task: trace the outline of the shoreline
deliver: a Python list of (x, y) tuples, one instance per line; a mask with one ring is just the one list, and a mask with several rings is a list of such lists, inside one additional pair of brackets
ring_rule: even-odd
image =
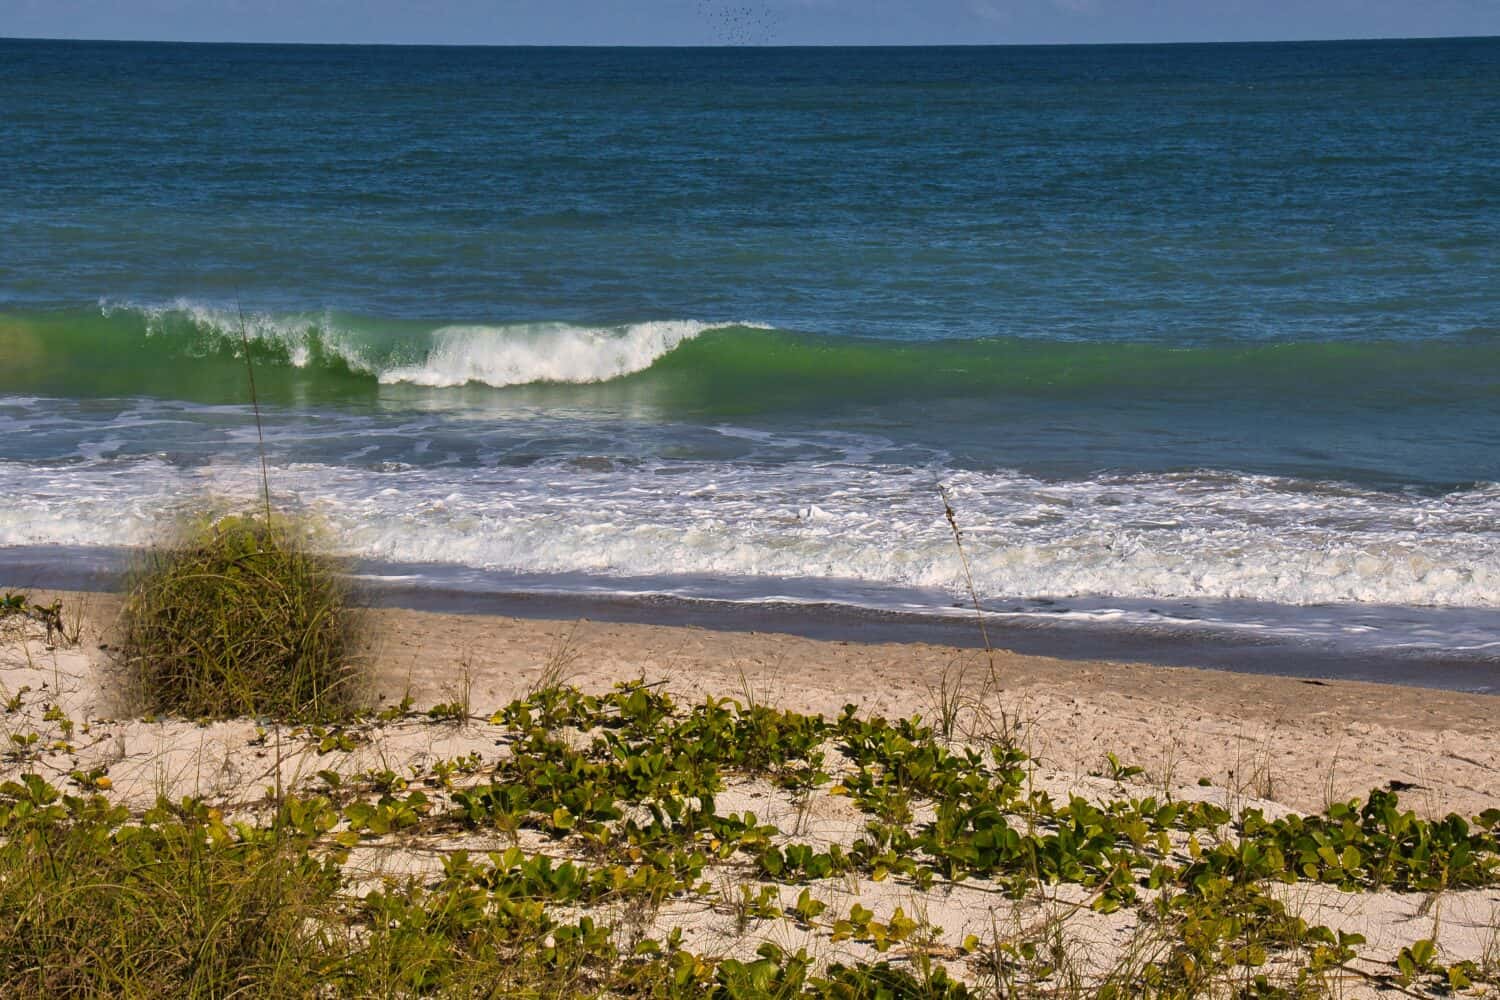
[[(1463, 650), (1345, 648), (1326, 641), (1301, 640), (1209, 623), (1196, 627), (1089, 621), (1040, 613), (1019, 615), (986, 609), (983, 622), (992, 646), (1013, 653), (1075, 661), (1098, 660), (1324, 681), (1343, 680), (1434, 690), (1500, 695), (1500, 654)], [(731, 634), (772, 633), (831, 642), (896, 643), (980, 650), (985, 646), (971, 608), (950, 615), (874, 608), (828, 601), (738, 601), (676, 596), (573, 592), (502, 587), (487, 589), (406, 584), (356, 572), (351, 579), (351, 597), (360, 606), (476, 616), (500, 616), (542, 621), (585, 619), (622, 624), (699, 628)], [(0, 553), (0, 578), (21, 590), (111, 594), (119, 590), (125, 551), (15, 546)]]
[[(992, 647), (1010, 653), (1072, 661), (1106, 660), (1152, 667), (1174, 667), (1322, 681), (1337, 680), (1478, 694), (1500, 694), (1500, 657), (1462, 652), (1359, 650), (1250, 634), (1213, 626), (1194, 629), (1122, 625), (1015, 615), (986, 610), (984, 630)], [(871, 609), (838, 603), (736, 602), (657, 595), (637, 597), (555, 593), (481, 592), (427, 588), (369, 589), (359, 596), (364, 606), (463, 615), (555, 620), (584, 618), (617, 624), (696, 628), (725, 633), (769, 633), (821, 641), (941, 646), (983, 652), (985, 644), (972, 609), (951, 616)]]

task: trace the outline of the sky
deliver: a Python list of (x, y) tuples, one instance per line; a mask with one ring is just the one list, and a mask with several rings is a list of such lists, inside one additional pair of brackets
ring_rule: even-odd
[(100, 38), (202, 41), (524, 45), (921, 44), (1004, 44), (1271, 40), (1472, 35), (1500, 35), (1500, 0), (0, 0), (0, 37)]

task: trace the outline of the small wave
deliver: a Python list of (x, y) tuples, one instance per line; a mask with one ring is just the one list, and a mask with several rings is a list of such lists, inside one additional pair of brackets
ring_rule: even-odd
[(510, 326), (450, 326), (433, 331), (431, 348), (419, 364), (393, 367), (378, 374), (382, 384), (408, 383), (428, 387), (451, 387), (477, 382), (497, 388), (541, 382), (576, 383), (602, 382), (643, 371), (679, 345), (714, 327), (708, 324), (685, 320), (634, 324), (620, 328), (582, 327), (553, 323)]
[(276, 313), (176, 299), (159, 305), (104, 301), (93, 311), (0, 316), (0, 392), (84, 397), (144, 395), (212, 402), (242, 401), (245, 340), (271, 399), (322, 402), (387, 398), (459, 399), (461, 387), (553, 386), (569, 403), (628, 401), (677, 413), (732, 415), (901, 400), (980, 399), (1107, 400), (1116, 405), (1173, 401), (1203, 407), (1231, 398), (1261, 407), (1316, 399), (1321, 406), (1373, 412), (1415, 406), (1470, 404), (1492, 409), (1500, 382), (1500, 345), (1485, 335), (1438, 337), (1417, 341), (1206, 341), (1177, 345), (1150, 340), (1082, 342), (1039, 337), (966, 340), (874, 340), (781, 330), (753, 323), (666, 318), (616, 325), (539, 322), (491, 323), (432, 322), (348, 315), (331, 310)]
[(687, 320), (661, 320), (611, 326), (546, 322), (428, 325), (410, 321), (383, 321), (342, 316), (330, 311), (280, 314), (232, 309), (181, 299), (158, 305), (100, 301), (100, 316), (141, 325), (146, 336), (180, 358), (201, 359), (214, 354), (238, 355), (245, 339), (268, 361), (299, 369), (335, 368), (375, 378), (380, 384), (448, 388), (476, 384), (499, 388), (540, 383), (582, 384), (604, 382), (643, 371), (684, 343), (714, 329), (770, 329), (753, 323), (716, 324)]

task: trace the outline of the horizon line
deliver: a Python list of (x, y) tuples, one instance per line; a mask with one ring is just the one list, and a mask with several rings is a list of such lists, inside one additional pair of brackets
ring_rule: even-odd
[(276, 46), (371, 48), (518, 49), (670, 50), (737, 49), (910, 49), (933, 48), (974, 49), (992, 48), (1135, 47), (1207, 45), (1332, 44), (1358, 42), (1479, 41), (1500, 39), (1500, 34), (1492, 35), (1429, 35), (1195, 40), (1117, 41), (945, 42), (886, 43), (813, 42), (748, 44), (730, 43), (667, 43), (461, 42), (434, 42), (262, 40), (258, 41), (148, 38), (63, 37), (57, 36), (0, 36), (0, 42), (47, 42), (112, 44), (232, 46)]

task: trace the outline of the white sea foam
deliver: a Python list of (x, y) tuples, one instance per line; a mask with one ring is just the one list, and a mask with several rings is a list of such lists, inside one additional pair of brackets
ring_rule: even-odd
[(448, 326), (431, 333), (431, 346), (421, 364), (390, 368), (379, 375), (381, 383), (408, 383), (432, 387), (446, 387), (476, 382), (498, 387), (546, 381), (573, 383), (599, 382), (642, 371), (682, 343), (711, 328), (708, 324), (689, 321), (665, 321), (635, 324), (620, 328), (592, 328), (549, 323), (499, 326)]
[[(421, 467), (384, 463), (368, 468), (304, 463), (275, 470), (273, 487), (287, 497), (308, 497), (344, 551), (392, 563), (433, 563), (526, 574), (586, 574), (618, 580), (687, 575), (764, 582), (768, 594), (783, 580), (826, 581), (830, 592), (850, 583), (934, 590), (961, 597), (967, 586), (934, 487), (941, 477), (957, 512), (975, 585), (986, 599), (1098, 597), (1137, 601), (1248, 601), (1290, 605), (1396, 605), (1500, 609), (1500, 486), (1491, 484), (1435, 497), (1232, 474), (1142, 475), (1052, 483), (1021, 475), (815, 462), (774, 465), (651, 461), (597, 468), (561, 460), (523, 467)], [(0, 544), (106, 545), (144, 541), (158, 510), (190, 495), (254, 495), (256, 466), (243, 462), (182, 468), (157, 461), (106, 459), (64, 466), (8, 465), (0, 470), (11, 490), (0, 520)]]

